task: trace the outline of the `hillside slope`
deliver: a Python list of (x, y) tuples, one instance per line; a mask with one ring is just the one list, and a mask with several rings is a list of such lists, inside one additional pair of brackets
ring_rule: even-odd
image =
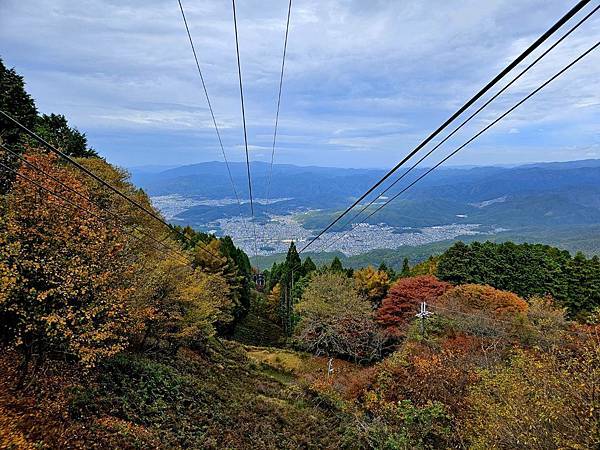
[(350, 418), (324, 407), (317, 406), (318, 401), (306, 392), (269, 375), (254, 362), (246, 358), (244, 349), (234, 343), (225, 341), (205, 355), (182, 349), (176, 356), (125, 354), (107, 361), (96, 371), (82, 378), (78, 368), (67, 364), (53, 364), (42, 368), (37, 377), (21, 392), (14, 387), (16, 377), (12, 352), (4, 352), (0, 358), (0, 422), (1, 430), (11, 430), (0, 436), (0, 448), (124, 448), (251, 448), (255, 449), (324, 448), (337, 448), (343, 437), (345, 424)]

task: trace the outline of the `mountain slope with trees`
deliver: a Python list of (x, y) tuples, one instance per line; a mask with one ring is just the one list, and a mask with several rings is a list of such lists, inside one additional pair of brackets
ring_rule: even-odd
[(0, 196), (0, 448), (17, 449), (55, 448), (197, 448), (284, 449), (591, 448), (600, 447), (600, 403), (596, 392), (600, 381), (600, 260), (538, 244), (457, 243), (442, 254), (415, 264), (399, 253), (393, 265), (350, 267), (338, 256), (326, 264), (300, 255), (293, 241), (283, 261), (261, 273), (253, 268), (247, 255), (228, 237), (220, 238), (188, 228), (164, 226), (145, 191), (133, 184), (127, 172), (98, 157), (81, 134), (60, 115), (40, 116), (19, 75), (0, 65), (0, 103), (91, 172), (110, 183), (142, 207), (136, 207), (5, 123), (7, 153), (2, 153), (3, 187)]

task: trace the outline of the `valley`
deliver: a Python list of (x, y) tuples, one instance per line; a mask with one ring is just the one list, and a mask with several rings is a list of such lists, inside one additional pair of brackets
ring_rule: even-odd
[[(532, 239), (559, 246), (565, 228), (577, 228), (582, 239), (565, 247), (572, 251), (583, 251), (590, 255), (600, 251), (600, 237), (592, 232), (600, 217), (600, 163), (597, 159), (561, 163), (546, 163), (509, 167), (442, 168), (392, 202), (384, 209), (371, 216), (374, 211), (390, 198), (399, 186), (370, 204), (360, 204), (366, 210), (350, 223), (342, 221), (325, 234), (308, 249), (313, 254), (337, 254), (348, 258), (386, 250), (422, 248), (438, 243), (445, 249), (456, 239), (507, 240), (523, 241)], [(274, 165), (271, 190), (273, 197), (267, 198), (268, 164), (258, 162), (251, 163), (255, 191), (265, 194), (254, 199), (255, 220), (258, 227), (256, 253), (251, 225), (250, 207), (244, 187), (245, 165), (231, 162), (232, 175), (240, 197), (239, 205), (227, 180), (225, 164), (212, 162), (169, 169), (158, 173), (132, 172), (133, 179), (149, 192), (153, 204), (169, 222), (220, 236), (230, 235), (235, 242), (257, 261), (262, 257), (283, 256), (291, 241), (304, 245), (329, 223), (371, 183), (384, 173), (380, 170)], [(426, 169), (417, 169), (400, 184), (407, 185)]]

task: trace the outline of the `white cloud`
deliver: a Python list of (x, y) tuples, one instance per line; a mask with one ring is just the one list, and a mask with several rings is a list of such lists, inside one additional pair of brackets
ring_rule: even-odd
[[(385, 166), (396, 162), (401, 152), (416, 144), (553, 23), (570, 6), (559, 0), (418, 1), (372, 0), (304, 0), (293, 5), (276, 161), (309, 164)], [(130, 150), (134, 137), (142, 146), (160, 135), (159, 143), (191, 146), (173, 163), (194, 162), (198, 157), (214, 158), (215, 136), (176, 1), (59, 0), (4, 0), (0, 5), (0, 40), (4, 43), (3, 59), (23, 74), (42, 112), (64, 112), (74, 124), (85, 130), (98, 150), (124, 164), (148, 163), (149, 155)], [(585, 142), (597, 135), (600, 94), (597, 75), (600, 61), (596, 53), (493, 129), (485, 144), (502, 146), (509, 133), (512, 144), (530, 160), (547, 158), (534, 143), (537, 129), (552, 126), (557, 148), (570, 141)], [(287, 2), (270, 0), (238, 2), (241, 55), (246, 94), (249, 139), (255, 158), (270, 158), (270, 153)], [(243, 141), (234, 46), (231, 3), (213, 0), (200, 2), (183, 1), (225, 146), (237, 157)], [(600, 19), (593, 18), (522, 79), (475, 124), (480, 126), (494, 118), (599, 37)], [(512, 153), (481, 156), (472, 151), (472, 162), (507, 162)], [(170, 163), (178, 154), (156, 151), (152, 157), (157, 163)], [(199, 145), (209, 149), (203, 157), (194, 149)]]

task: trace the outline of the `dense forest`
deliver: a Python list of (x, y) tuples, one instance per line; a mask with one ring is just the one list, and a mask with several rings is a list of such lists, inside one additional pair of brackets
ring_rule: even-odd
[[(132, 183), (127, 172), (100, 158), (84, 136), (60, 114), (40, 115), (20, 76), (0, 62), (0, 108), (78, 164), (73, 165), (2, 117), (0, 217), (0, 448), (330, 448), (417, 449), (460, 448), (598, 448), (600, 444), (600, 406), (597, 393), (600, 380), (600, 260), (538, 244), (459, 243), (413, 267), (407, 258), (395, 269), (384, 264), (350, 269), (338, 258), (327, 264), (317, 264), (309, 257), (302, 259), (292, 241), (285, 260), (260, 273), (229, 237), (220, 238), (191, 229), (164, 225), (145, 192)], [(105, 187), (80, 168), (111, 184), (135, 204)]]

